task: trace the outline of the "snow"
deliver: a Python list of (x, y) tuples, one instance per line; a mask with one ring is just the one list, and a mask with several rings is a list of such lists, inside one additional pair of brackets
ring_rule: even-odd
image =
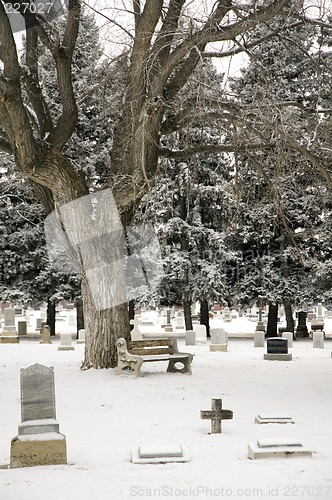
[[(85, 345), (75, 345), (75, 351), (58, 351), (59, 339), (53, 340), (53, 344), (41, 344), (37, 341), (25, 339), (18, 344), (0, 344), (1, 389), (0, 394), (0, 500), (92, 500), (125, 500), (133, 498), (252, 498), (263, 497), (284, 498), (297, 497), (304, 500), (318, 498), (332, 498), (332, 424), (332, 379), (331, 338), (326, 339), (324, 349), (312, 349), (312, 339), (299, 339), (291, 350), (294, 360), (287, 362), (263, 360), (264, 348), (254, 348), (252, 338), (230, 338), (228, 352), (209, 352), (209, 346), (185, 346), (182, 338), (178, 340), (179, 351), (195, 353), (191, 375), (165, 372), (167, 363), (144, 363), (141, 379), (128, 375), (116, 376), (113, 370), (80, 370)], [(17, 469), (2, 468), (9, 463), (11, 438), (15, 437), (20, 420), (20, 369), (35, 363), (54, 366), (57, 416), (61, 432), (67, 439), (68, 465), (47, 466)], [(313, 456), (248, 460), (247, 445), (260, 439), (286, 439), (297, 438), (314, 452)], [(131, 449), (145, 446), (180, 446), (187, 447), (191, 459), (190, 463), (134, 464), (130, 462)], [(212, 396), (223, 398), (223, 408), (234, 411), (234, 419), (222, 421), (223, 433), (210, 435), (210, 421), (200, 419), (200, 410), (210, 409)], [(293, 417), (295, 424), (254, 424), (254, 418), (261, 413), (277, 416), (283, 414)]]

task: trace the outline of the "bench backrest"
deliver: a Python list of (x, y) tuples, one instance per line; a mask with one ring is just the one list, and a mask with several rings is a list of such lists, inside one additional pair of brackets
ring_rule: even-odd
[(170, 338), (161, 338), (157, 339), (149, 339), (133, 341), (128, 341), (128, 351), (130, 354), (142, 356), (148, 355), (152, 355), (173, 354), (177, 350), (175, 346), (174, 339)]

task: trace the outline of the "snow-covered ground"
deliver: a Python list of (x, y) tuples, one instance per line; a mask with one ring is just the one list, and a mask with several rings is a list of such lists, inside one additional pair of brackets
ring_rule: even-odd
[[(20, 422), (20, 369), (36, 362), (54, 367), (55, 374), (57, 417), (60, 423), (60, 431), (67, 436), (68, 465), (12, 469), (0, 469), (0, 500), (117, 500), (157, 498), (183, 499), (234, 498), (332, 498), (332, 398), (332, 340), (326, 340), (324, 349), (313, 349), (310, 338), (294, 342), (292, 362), (263, 361), (264, 348), (254, 348), (252, 339), (230, 339), (229, 352), (210, 352), (208, 346), (185, 347), (182, 338), (178, 342), (180, 350), (195, 353), (191, 375), (165, 373), (166, 363), (143, 364), (143, 377), (136, 379), (130, 376), (116, 376), (113, 370), (98, 370), (79, 371), (85, 345), (75, 345), (75, 351), (57, 351), (58, 339), (51, 345), (40, 345), (37, 341), (25, 339), (18, 345), (0, 344), (0, 436), (0, 465), (6, 465), (9, 461), (11, 439), (17, 434), (17, 427)], [(263, 437), (296, 437), (314, 451), (313, 457), (251, 460), (247, 459), (247, 443)], [(153, 444), (187, 444), (191, 458), (189, 463), (158, 465), (135, 465), (130, 462), (130, 448)], [(213, 397), (223, 398), (223, 408), (233, 410), (235, 418), (223, 422), (223, 434), (209, 435), (210, 421), (200, 419), (200, 409), (209, 409)], [(253, 420), (258, 413), (284, 413), (293, 417), (296, 423), (284, 425), (277, 424), (257, 425)]]

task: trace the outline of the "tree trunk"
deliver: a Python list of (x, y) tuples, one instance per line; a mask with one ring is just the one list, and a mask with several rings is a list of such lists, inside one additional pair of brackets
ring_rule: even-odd
[(191, 330), (193, 330), (192, 318), (191, 309), (191, 302), (187, 302), (187, 301), (183, 303), (184, 313), (185, 325), (186, 331)]
[(84, 316), (83, 305), (83, 301), (81, 297), (80, 296), (77, 300), (76, 298), (76, 308), (77, 328), (77, 339), (78, 337), (78, 332), (80, 329), (84, 329)]
[(56, 307), (55, 302), (50, 300), (48, 297), (47, 302), (47, 318), (46, 320), (47, 324), (50, 328), (51, 335), (55, 335), (56, 314)]
[(289, 299), (284, 299), (283, 303), (285, 311), (286, 321), (286, 327), (288, 332), (292, 332), (294, 335), (294, 330), (295, 324), (292, 311), (292, 307), (291, 303)]
[(95, 305), (95, 301), (93, 297), (88, 283), (85, 277), (82, 278), (82, 291), (84, 310), (86, 336), (85, 347), (85, 356), (82, 365), (82, 369), (97, 368), (95, 369), (106, 368), (112, 368), (117, 366), (117, 357), (116, 342), (118, 338), (122, 337), (128, 340), (130, 339), (128, 309), (127, 303), (122, 303), (111, 308), (103, 310), (98, 310)]
[[(135, 302), (132, 298), (132, 300), (130, 300), (128, 304), (129, 314), (129, 321), (133, 320), (135, 315)], [(130, 332), (134, 327), (134, 325), (132, 324), (130, 324)]]
[(277, 335), (277, 329), (278, 309), (278, 304), (273, 304), (269, 303), (268, 320), (266, 332), (265, 334), (265, 338), (276, 337)]
[(204, 299), (200, 301), (200, 324), (204, 325), (206, 326), (206, 330), (207, 336), (210, 336), (209, 329), (209, 310), (208, 301), (205, 299)]

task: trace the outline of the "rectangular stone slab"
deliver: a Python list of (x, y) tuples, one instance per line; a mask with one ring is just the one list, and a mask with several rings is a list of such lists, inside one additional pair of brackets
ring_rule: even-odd
[(139, 454), (140, 458), (147, 458), (168, 457), (172, 456), (177, 457), (182, 457), (182, 450), (181, 446), (139, 446)]
[(265, 354), (264, 355), (264, 360), (269, 360), (286, 361), (291, 361), (292, 359), (292, 354), (271, 354), (267, 353)]
[[(187, 448), (181, 445), (179, 446), (160, 447), (148, 446), (141, 446), (137, 448), (131, 450), (131, 462), (137, 464), (161, 464), (175, 462), (190, 462), (190, 457)], [(159, 453), (162, 452), (165, 456), (150, 456), (144, 457), (140, 456), (140, 452), (146, 455), (152, 455), (154, 448), (159, 449)], [(173, 451), (177, 454), (179, 453), (179, 450), (181, 450), (180, 456), (170, 455), (166, 456), (167, 453)]]
[(291, 423), (294, 424), (294, 420), (290, 417), (280, 416), (274, 415), (276, 416), (261, 414), (259, 414), (255, 419), (255, 423), (260, 424), (276, 423), (283, 424)]
[(259, 448), (276, 447), (291, 447), (293, 446), (302, 447), (302, 442), (295, 438), (277, 438), (275, 439), (261, 439), (257, 440), (257, 445)]
[(265, 447), (259, 448), (256, 441), (248, 444), (248, 458), (254, 460), (254, 459), (271, 458), (287, 458), (301, 456), (312, 456), (312, 451), (302, 446), (285, 446)]

